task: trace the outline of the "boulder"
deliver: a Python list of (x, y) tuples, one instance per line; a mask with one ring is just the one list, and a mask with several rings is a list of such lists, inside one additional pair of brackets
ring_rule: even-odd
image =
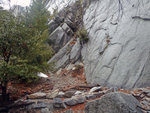
[[(63, 28), (59, 26), (60, 27), (55, 28), (57, 29), (51, 33), (49, 37), (48, 43), (51, 45), (52, 45), (53, 49), (57, 52), (59, 51), (59, 49), (63, 47), (63, 45), (64, 47), (66, 43), (72, 38), (73, 34), (70, 28), (65, 28), (69, 31), (65, 31), (65, 29), (63, 29)], [(69, 32), (68, 34), (66, 33)]]
[(74, 97), (67, 99), (64, 100), (64, 103), (68, 106), (74, 106), (79, 104), (83, 104), (86, 100), (87, 99), (83, 96), (74, 96)]
[(55, 24), (54, 20), (51, 20), (49, 23), (49, 34), (50, 34), (60, 25), (56, 23)]
[(27, 96), (28, 99), (42, 99), (46, 97), (46, 93), (38, 92)]
[(136, 107), (141, 105), (140, 104), (132, 95), (130, 95), (122, 93), (110, 93), (104, 96), (100, 99), (95, 100), (87, 103), (85, 107), (85, 113), (144, 113), (138, 108)]
[(69, 98), (70, 98), (74, 95), (76, 91), (74, 90), (70, 90), (72, 91), (66, 91), (64, 97)]
[(71, 98), (69, 99), (65, 99), (64, 102), (67, 106), (73, 106), (78, 104), (76, 100), (76, 99)]
[(55, 62), (55, 68), (58, 69), (66, 67), (68, 64), (77, 62), (80, 58), (81, 54), (81, 47), (78, 39), (77, 41), (74, 45), (70, 44), (70, 43), (74, 41), (74, 39), (71, 39), (68, 43), (55, 54), (48, 62), (49, 63)]
[(57, 96), (55, 97), (60, 98), (61, 98), (65, 97), (65, 93), (63, 92), (59, 92)]
[(60, 75), (62, 71), (62, 68), (60, 68), (56, 73), (56, 75)]
[(58, 15), (56, 15), (53, 19), (55, 22), (56, 23), (59, 25), (63, 23), (64, 22), (64, 18)]
[(55, 98), (58, 94), (59, 93), (59, 89), (57, 89), (52, 92), (47, 94), (46, 97), (46, 98), (51, 99)]
[(62, 100), (61, 98), (54, 98), (53, 101), (53, 107), (56, 108), (66, 108), (66, 106)]
[(72, 109), (70, 109), (63, 112), (64, 113), (73, 113)]
[(40, 109), (48, 107), (48, 104), (47, 103), (39, 102), (37, 104), (33, 104), (29, 106), (28, 105), (28, 109)]
[(78, 96), (76, 97), (75, 95), (74, 99), (75, 98), (78, 104), (84, 104), (82, 103), (86, 102), (86, 98), (83, 96)]
[(62, 26), (62, 29), (66, 32), (68, 36), (73, 36), (73, 32), (70, 28), (65, 22)]
[(148, 97), (150, 97), (150, 90), (148, 88), (147, 90), (143, 90), (143, 92), (142, 93)]
[(92, 94), (87, 95), (85, 96), (87, 100), (93, 99), (97, 98), (97, 96)]
[(55, 62), (55, 68), (57, 69), (63, 68), (68, 65), (66, 64), (69, 64), (69, 59), (70, 61), (69, 56), (69, 54), (67, 54), (70, 50), (72, 47), (71, 45), (70, 47), (70, 42), (74, 39), (71, 39), (64, 47), (59, 50), (60, 51), (56, 53), (48, 62), (48, 63), (52, 63)]
[(66, 18), (65, 21), (66, 24), (74, 31), (76, 31), (76, 26), (74, 26), (74, 24), (70, 19)]
[(60, 17), (57, 15), (48, 23), (49, 27), (49, 34), (50, 34), (59, 26), (64, 22), (64, 18)]
[(41, 113), (52, 113), (51, 110), (50, 112), (48, 108), (43, 108), (42, 110), (41, 108)]
[(96, 96), (96, 98), (98, 98), (104, 95), (104, 92), (95, 92), (97, 93), (92, 94)]

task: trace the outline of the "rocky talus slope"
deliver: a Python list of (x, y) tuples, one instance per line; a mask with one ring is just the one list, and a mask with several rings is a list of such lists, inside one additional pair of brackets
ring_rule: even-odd
[[(139, 88), (132, 90), (128, 90), (117, 88), (113, 88), (103, 87), (99, 85), (88, 85), (86, 82), (84, 74), (83, 65), (84, 64), (80, 64), (78, 65), (74, 65), (70, 66), (66, 69), (61, 69), (55, 74), (57, 75), (52, 75), (44, 81), (47, 83), (42, 85), (48, 86), (46, 84), (52, 84), (51, 88), (46, 87), (46, 89), (43, 87), (36, 92), (31, 94), (26, 95), (8, 106), (0, 107), (0, 112), (5, 113), (145, 113), (149, 112), (150, 108), (150, 87), (144, 88)], [(32, 90), (34, 89), (33, 87)]]

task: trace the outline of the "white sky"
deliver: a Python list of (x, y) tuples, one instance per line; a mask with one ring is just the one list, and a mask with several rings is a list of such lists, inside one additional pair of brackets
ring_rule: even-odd
[[(54, 10), (57, 6), (59, 10), (66, 6), (68, 3), (71, 3), (77, 0), (51, 0), (53, 1), (48, 3), (50, 3), (49, 6), (50, 4), (49, 11), (53, 12), (53, 8)], [(11, 7), (14, 5), (19, 5), (24, 6), (22, 7), (29, 6), (30, 5), (30, 1), (32, 0), (10, 0), (12, 2), (10, 3)], [(2, 0), (4, 3), (2, 6), (6, 9), (9, 9), (9, 5), (7, 1), (9, 0)]]
[[(30, 0), (9, 0), (12, 2), (10, 3), (11, 7), (14, 5), (20, 5), (24, 7), (27, 6), (29, 6), (30, 2)], [(5, 9), (9, 9), (9, 5), (8, 0), (2, 0), (3, 2), (4, 3), (0, 5), (1, 7), (2, 5)]]
[(11, 0), (11, 6), (16, 5), (20, 5), (24, 7), (25, 6), (29, 6), (30, 2), (30, 0)]

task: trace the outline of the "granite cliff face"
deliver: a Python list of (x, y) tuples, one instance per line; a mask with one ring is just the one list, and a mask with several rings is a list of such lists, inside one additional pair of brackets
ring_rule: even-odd
[[(66, 37), (64, 41), (59, 41), (64, 37), (63, 33), (57, 31), (61, 26), (61, 29), (65, 25), (68, 30), (75, 33), (75, 16), (77, 12), (80, 12), (78, 7), (73, 6), (68, 8), (66, 12), (62, 10), (58, 17), (64, 17), (63, 26), (61, 23), (52, 34), (57, 34), (57, 36), (53, 35), (50, 36), (50, 40), (56, 39), (54, 40), (61, 43), (58, 43), (59, 47), (57, 54), (51, 59), (50, 59), (49, 63), (55, 61), (56, 61), (56, 68), (63, 68), (70, 63), (75, 63), (82, 57), (83, 62), (84, 62), (86, 77), (88, 83), (104, 85), (114, 87), (129, 88), (144, 87), (150, 85), (150, 44), (150, 31), (149, 33), (150, 25), (150, 15), (149, 11), (150, 1), (148, 0), (141, 0), (143, 1), (135, 0), (130, 1), (128, 0), (84, 0), (83, 3), (84, 12), (83, 17), (83, 22), (84, 28), (88, 30), (89, 39), (88, 43), (81, 46), (80, 47), (79, 41), (76, 42), (77, 37), (71, 38), (73, 34), (64, 36)], [(74, 46), (73, 42), (74, 43), (79, 46)], [(72, 46), (67, 46), (67, 44), (70, 45)], [(73, 54), (73, 57), (70, 55)], [(71, 48), (74, 47), (74, 49)]]
[[(36, 92), (16, 101), (7, 107), (0, 108), (0, 112), (17, 113), (15, 112), (24, 113), (59, 113), (77, 113), (75, 112), (93, 113), (143, 113), (143, 111), (149, 111), (150, 104), (150, 86), (150, 75), (150, 4), (150, 0), (83, 0), (82, 9), (83, 7), (83, 21), (80, 17), (81, 10), (79, 2), (75, 2), (74, 4), (70, 5), (63, 9), (57, 14), (54, 17), (49, 23), (49, 36), (48, 43), (52, 46), (56, 53), (47, 63), (55, 63), (55, 67), (58, 71), (53, 75), (52, 72), (50, 77), (43, 79), (45, 90), (41, 88), (40, 92)], [(88, 33), (88, 42), (82, 43), (76, 32), (84, 26)], [(60, 6), (62, 0), (56, 0)], [(73, 2), (70, 0), (68, 4)], [(84, 75), (86, 75), (86, 79), (85, 81)], [(146, 88), (139, 88), (141, 87), (148, 87)]]
[(83, 19), (84, 25), (88, 31), (90, 40), (89, 40), (88, 44), (86, 44), (82, 50), (82, 55), (84, 59), (85, 69), (87, 81), (90, 83), (105, 85), (110, 86), (115, 86), (119, 87), (128, 88), (142, 87), (150, 85), (150, 31), (149, 33), (150, 25), (150, 0), (141, 0), (143, 1), (135, 0), (130, 1), (128, 0), (95, 0), (90, 2)]

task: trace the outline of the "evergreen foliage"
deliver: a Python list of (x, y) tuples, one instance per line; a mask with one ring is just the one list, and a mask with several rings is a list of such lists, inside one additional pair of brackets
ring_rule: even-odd
[(42, 31), (43, 33), (45, 29), (48, 29), (48, 20), (50, 16), (50, 12), (48, 11), (46, 7), (47, 3), (46, 0), (32, 0), (32, 4), (30, 6), (27, 10), (27, 16), (26, 14), (27, 18), (27, 25), (28, 23), (29, 27), (32, 27), (38, 30), (38, 32), (42, 33)]
[(16, 17), (9, 11), (4, 10), (0, 10), (0, 85), (2, 89), (2, 94), (4, 101), (6, 98), (7, 90), (7, 86), (8, 82), (13, 81), (14, 82), (18, 81), (28, 83), (38, 80), (37, 73), (38, 72), (46, 72), (50, 68), (49, 64), (47, 64), (48, 59), (53, 56), (53, 51), (51, 47), (46, 43), (46, 41), (48, 37), (48, 27), (47, 22), (49, 17), (47, 9), (45, 7), (44, 2), (39, 2), (42, 0), (33, 0), (33, 2), (26, 13), (29, 16), (21, 17)]
[(80, 40), (80, 43), (83, 44), (87, 43), (89, 39), (88, 36), (87, 30), (84, 28), (80, 28), (76, 33)]

